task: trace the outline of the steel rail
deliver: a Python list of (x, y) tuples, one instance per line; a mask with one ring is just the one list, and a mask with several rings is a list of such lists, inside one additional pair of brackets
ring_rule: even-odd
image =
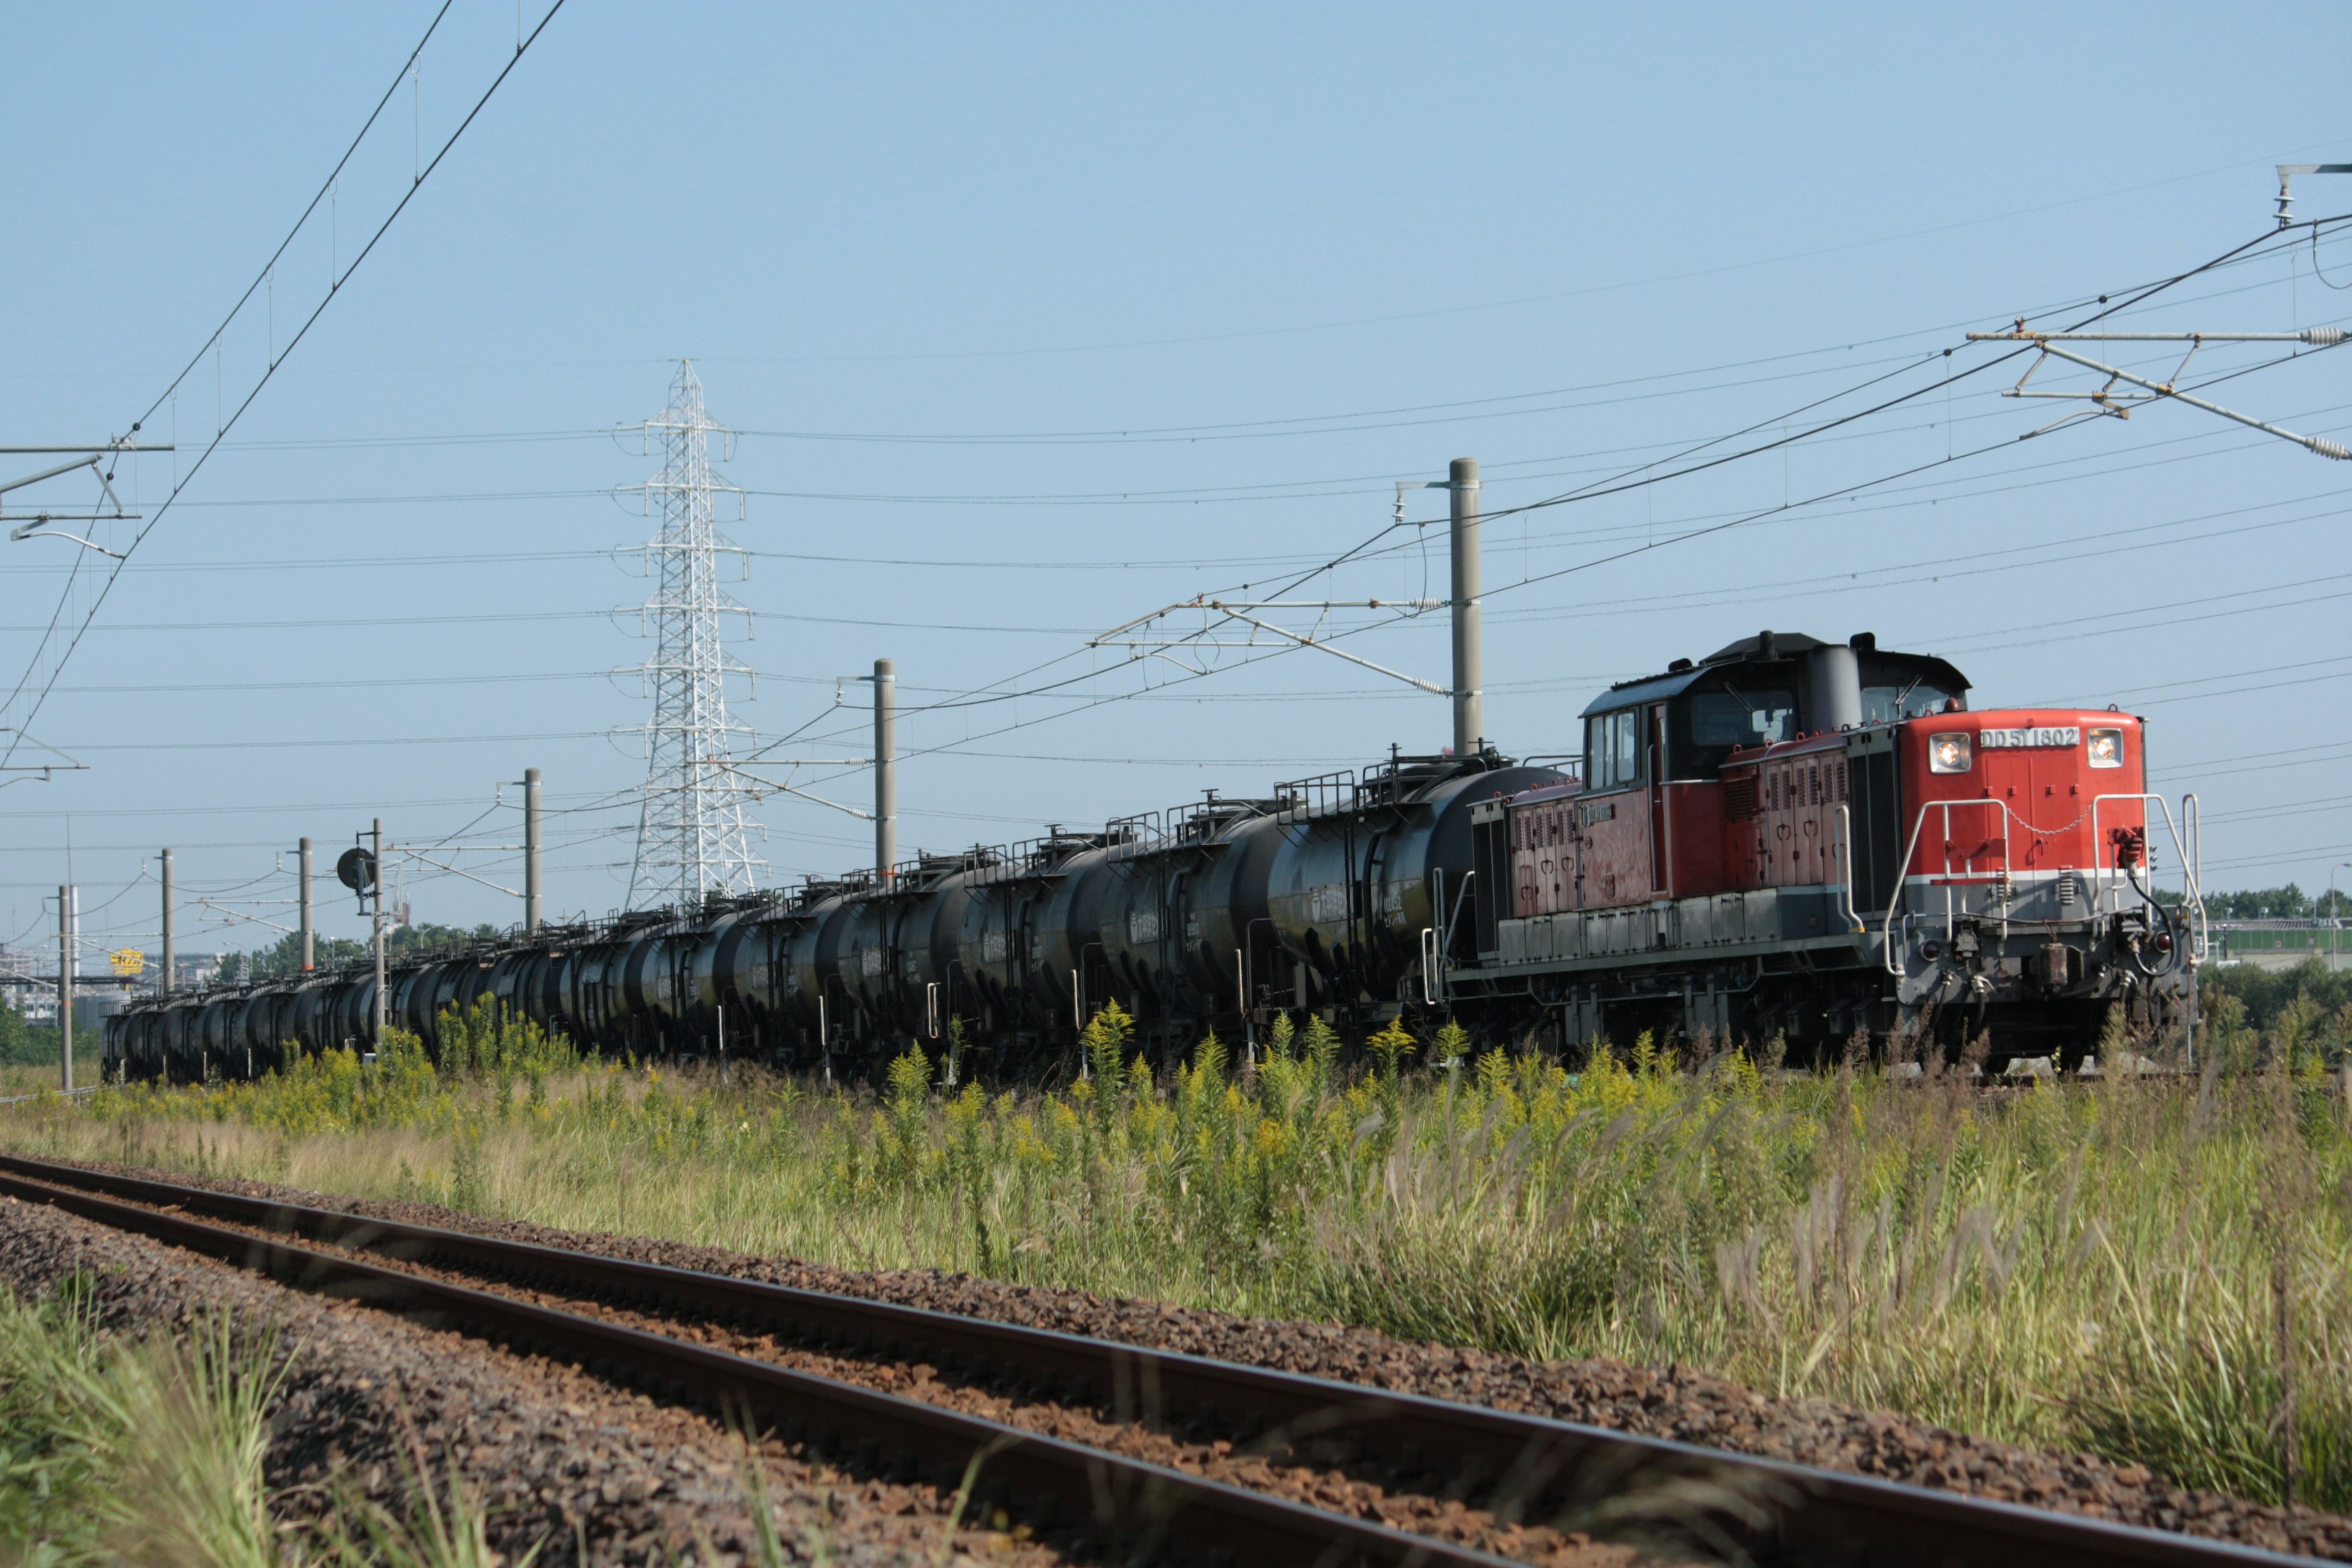
[(1507, 1560), (929, 1405), (676, 1339), (117, 1200), (83, 1189), (0, 1173), (0, 1191), (223, 1260), (316, 1293), (357, 1300), (439, 1327), (463, 1330), (524, 1352), (579, 1363), (602, 1376), (751, 1418), (786, 1437), (904, 1483), (929, 1479), (950, 1490), (976, 1471), (975, 1495), (987, 1513), (999, 1509), (1041, 1531), (1065, 1535), (1080, 1556), (1107, 1551), (1118, 1560), (1275, 1568), (1519, 1568)]
[[(52, 1203), (68, 1195), (146, 1224), (166, 1216), (88, 1194), (102, 1194), (414, 1261), (767, 1331), (782, 1341), (929, 1363), (947, 1373), (1015, 1381), (1037, 1395), (1108, 1405), (1115, 1415), (1165, 1429), (1241, 1433), (1264, 1452), (1290, 1447), (1314, 1462), (1385, 1461), (1397, 1479), (1484, 1500), (1508, 1517), (1541, 1520), (1564, 1508), (1634, 1513), (1659, 1523), (1658, 1506), (1678, 1510), (1686, 1539), (1770, 1560), (1839, 1563), (1933, 1562), (1948, 1568), (2151, 1564), (2189, 1568), (2307, 1563), (2282, 1553), (1569, 1423), (1035, 1328), (268, 1200), (0, 1153), (0, 1190)], [(923, 1412), (994, 1434), (950, 1454), (958, 1467), (986, 1442), (1051, 1443), (1028, 1433), (696, 1346), (697, 1353)], [(401, 1280), (563, 1319), (566, 1314), (205, 1226), (198, 1228), (250, 1253), (269, 1245), (319, 1266), (365, 1269), (370, 1290)], [(1384, 1531), (1433, 1552), (1414, 1561), (1496, 1561), (1423, 1537)], [(571, 1319), (663, 1345), (675, 1342), (587, 1319)], [(1065, 1444), (1095, 1464), (1134, 1463)], [(1199, 1480), (1140, 1465), (1155, 1477)]]

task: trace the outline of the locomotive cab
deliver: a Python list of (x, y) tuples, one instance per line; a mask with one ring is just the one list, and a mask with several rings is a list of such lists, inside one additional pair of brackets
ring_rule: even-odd
[(1665, 674), (1617, 684), (1586, 708), (1582, 784), (1574, 803), (1561, 795), (1517, 836), (1518, 915), (1621, 907), (1706, 892), (1738, 883), (1741, 856), (1723, 830), (1728, 805), (1722, 781), (1725, 764), (1742, 753), (1813, 735), (1833, 734), (1964, 708), (1969, 682), (1955, 667), (1938, 658), (1879, 650), (1871, 633), (1837, 646), (1801, 635), (1768, 632), (1730, 644), (1701, 661), (1675, 660)]
[[(1765, 633), (1730, 644), (1701, 661), (1675, 660), (1665, 675), (1617, 684), (1585, 710), (1586, 789), (1622, 788), (1637, 784), (1714, 779), (1731, 752), (1824, 732), (1893, 722), (1965, 707), (1969, 682), (1954, 666), (1937, 657), (1881, 651), (1873, 634), (1859, 634), (1845, 645), (1825, 644), (1805, 635)], [(1654, 748), (1664, 743), (1663, 766)]]

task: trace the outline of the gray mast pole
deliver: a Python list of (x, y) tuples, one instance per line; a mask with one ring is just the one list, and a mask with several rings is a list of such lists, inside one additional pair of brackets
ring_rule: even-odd
[(311, 838), (305, 837), (299, 839), (299, 963), (301, 971), (307, 974), (315, 968), (315, 928), (313, 904), (313, 846)]
[(373, 926), (374, 975), (373, 1033), (373, 1048), (380, 1053), (383, 1047), (387, 1011), (386, 984), (383, 842), (381, 819), (377, 817), (373, 823), (373, 850), (374, 858)]
[(527, 767), (523, 782), (525, 822), (524, 921), (526, 934), (537, 934), (541, 925), (541, 770)]
[(1454, 747), (1456, 757), (1474, 755), (1483, 744), (1483, 681), (1481, 634), (1479, 528), (1480, 520), (1478, 464), (1475, 458), (1456, 458), (1450, 464)]
[(891, 659), (882, 658), (875, 661), (874, 673), (876, 869), (879, 879), (887, 882), (897, 861), (895, 753), (895, 664)]
[(61, 1058), (61, 1087), (68, 1091), (73, 1090), (73, 984), (75, 976), (75, 887), (62, 884), (58, 889), (59, 921), (58, 1020)]
[(162, 949), (162, 972), (159, 989), (161, 994), (168, 995), (175, 989), (176, 969), (176, 952), (174, 925), (174, 901), (173, 851), (166, 847), (161, 850)]

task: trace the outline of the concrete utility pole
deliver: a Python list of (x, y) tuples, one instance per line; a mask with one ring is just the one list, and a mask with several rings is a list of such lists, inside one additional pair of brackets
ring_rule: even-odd
[(58, 889), (59, 917), (58, 1024), (61, 1051), (61, 1086), (67, 1092), (74, 1089), (73, 1063), (73, 993), (76, 972), (76, 890), (73, 885), (60, 885)]
[(887, 882), (897, 861), (895, 757), (895, 661), (883, 658), (875, 661), (874, 675), (876, 869), (878, 879)]
[(526, 935), (536, 934), (541, 928), (542, 913), (541, 850), (541, 769), (527, 767), (524, 777), (524, 921)]
[(175, 964), (173, 851), (166, 847), (161, 852), (161, 888), (162, 913), (161, 927), (162, 958), (161, 994), (169, 994), (175, 989)]
[(372, 834), (373, 869), (373, 942), (374, 969), (373, 1048), (379, 1052), (383, 1049), (387, 1017), (383, 839), (381, 818), (373, 819)]
[(1455, 756), (1475, 755), (1483, 744), (1481, 610), (1479, 468), (1475, 458), (1454, 458), (1450, 467), (1454, 742)]
[(313, 879), (313, 846), (311, 838), (305, 837), (299, 839), (299, 969), (306, 973), (314, 970), (315, 935), (312, 885)]

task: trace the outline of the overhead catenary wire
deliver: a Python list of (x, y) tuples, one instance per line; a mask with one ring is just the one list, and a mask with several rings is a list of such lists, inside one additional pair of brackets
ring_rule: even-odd
[[(1352, 556), (1360, 557), (1364, 552), (1360, 546), (1356, 552), (1352, 552), (1343, 555), (1331, 564), (1335, 564), (1339, 562), (1343, 562), (1349, 559)], [(1150, 693), (1141, 693), (1132, 694), (1137, 696), (1149, 695), (1158, 695), (1166, 689), (1162, 688), (1156, 689)], [(1000, 695), (1008, 698), (1016, 698), (1024, 694), (1019, 693), (1004, 693)], [(1315, 568), (1316, 573), (1330, 569), (1330, 564), (1327, 564)], [(1109, 699), (1109, 700), (1116, 700), (1119, 699)], [(1036, 721), (1045, 721), (1044, 719)], [(915, 710), (908, 710), (909, 713)], [(1310, 576), (1315, 574), (1310, 573)]]
[[(1486, 521), (1517, 512), (1566, 504), (1663, 483), (1780, 448), (1868, 417), (1954, 382), (1968, 378), (2029, 350), (2021, 349), (2000, 354), (1983, 363), (1856, 412), (1842, 415), (1792, 435), (1762, 443), (1736, 453), (1723, 454), (1662, 473), (1655, 463), (1626, 473), (1642, 476), (1629, 480), (1625, 476), (1536, 502), (1487, 512)], [(1706, 528), (1688, 531), (1669, 540), (1644, 544), (1488, 590), (1486, 595), (1491, 599), (1500, 594), (1675, 544), (1727, 531), (1767, 517), (1799, 510), (2013, 446), (2013, 440), (2003, 439), (1961, 454), (1908, 467), (1872, 479), (1837, 487), (1800, 502), (1790, 501)], [(2111, 294), (2099, 299), (2099, 309), (2072, 324), (2074, 330), (2139, 304), (2192, 278), (2210, 271), (2243, 254), (2260, 250), (2274, 240), (2276, 231), (2266, 232), (2193, 268), (2150, 284), (2122, 291), (2128, 296), (2117, 302)], [(1755, 422), (1727, 435), (1691, 447), (1679, 456), (1695, 456), (1713, 446), (1826, 405), (1885, 381), (1888, 375), (1874, 376), (1846, 391)], [(1291, 578), (1268, 595), (1278, 598), (1364, 552), (1389, 531), (1385, 530), (1318, 567)], [(1036, 690), (1016, 693), (994, 692), (983, 687), (958, 700), (928, 705), (909, 712), (961, 706), (975, 700), (996, 702), (1041, 694)], [(1053, 715), (1024, 722), (1021, 727), (1087, 710), (1118, 697), (1092, 700)], [(1044, 689), (1060, 689), (1089, 677), (1066, 677)], [(2343, 223), (2345, 216), (2310, 220), (2313, 225)], [(1914, 361), (1915, 365), (1947, 356), (1941, 353)], [(1253, 658), (1234, 663), (1260, 662)]]
[[(1806, 441), (1978, 375), (2035, 351), (2027, 345), (2000, 353), (1987, 361), (1864, 408), (1838, 416), (1809, 428), (1660, 473), (1656, 463), (1622, 470), (1612, 478), (1539, 500), (1485, 513), (1486, 520), (1603, 498), (1688, 477)], [(2100, 296), (2101, 308), (2063, 329), (2077, 331), (2271, 240), (2275, 231), (2267, 231), (2198, 267), (2135, 291), (2130, 300), (2110, 304), (2110, 296)], [(1737, 430), (1687, 448), (1676, 457), (1695, 458), (1710, 447), (1762, 430), (1884, 382), (1898, 373), (1887, 373), (1841, 393), (1755, 421)], [(1923, 364), (1956, 353), (1957, 345), (1915, 362)], [(1948, 458), (1893, 478), (1959, 459)], [(1968, 456), (1980, 455), (2013, 441), (1981, 447)], [(2313, 223), (2342, 223), (2352, 219), (2340, 216)], [(1842, 487), (1829, 494), (1843, 494), (1849, 487)]]
[[(1270, 502), (1383, 493), (1393, 476), (1370, 474), (1229, 485), (1066, 492), (875, 492), (744, 488), (743, 495), (788, 500), (932, 505), (1024, 507), (1050, 506), (1199, 505), (1208, 502)], [(321, 496), (271, 496), (179, 500), (178, 507), (248, 510), (272, 508), (555, 502), (610, 497), (615, 492), (601, 486), (518, 490), (425, 492)], [(1219, 562), (1195, 557), (1129, 562), (1086, 562), (1063, 559), (946, 561), (932, 558), (843, 555), (811, 552), (750, 549), (743, 553), (755, 558), (951, 569), (1079, 570), (1210, 566)], [(267, 562), (186, 562), (149, 568), (182, 571), (242, 570), (251, 566), (388, 566), (608, 558), (628, 552), (625, 548), (439, 556), (310, 559)], [(1527, 483), (1548, 475), (1511, 475), (1498, 470), (1692, 445), (1688, 439), (1536, 458), (1507, 459), (1490, 465), (1495, 484)], [(1798, 437), (1822, 443), (1879, 439), (1948, 422), (1932, 419), (1922, 424)], [(2000, 417), (2006, 409), (1960, 416), (1960, 423)], [(1280, 556), (1234, 559), (1234, 564), (1295, 560)], [(65, 572), (68, 566), (18, 566), (1, 570)], [(1906, 358), (1915, 366), (1938, 356)], [(1784, 412), (1772, 422), (1786, 424), (1794, 415)], [(1655, 464), (1613, 473), (1643, 472)], [(1852, 395), (1851, 386), (1827, 400)], [(2231, 374), (2266, 368), (2269, 362)]]
[[(65, 595), (0, 711), (12, 719), (0, 763), (14, 756), (27, 727), (37, 719), (57, 680), (130, 560), (272, 379), (279, 364), (299, 347), (343, 286), (360, 268), (562, 8), (564, 0), (554, 0), (428, 163), (420, 163), (410, 184), (289, 338), (282, 355), (274, 345), (264, 371), (233, 412), (225, 412), (217, 430), (153, 510), (141, 523), (101, 579), (88, 607), (43, 675), (44, 654), (51, 650), (68, 598)], [(219, 328), (131, 427), (134, 435), (167, 404), (210, 349), (216, 354), (223, 331), (273, 272), (278, 260), (328, 193), (398, 88), (398, 74), (308, 206)], [(402, 74), (409, 74), (453, 0), (446, 0), (405, 63)]]
[[(1504, 585), (1504, 589), (1488, 590), (1489, 598), (1505, 589), (1525, 586), (1533, 582), (1568, 574), (1590, 567), (1707, 534), (1718, 532), (1768, 517), (1819, 505), (1823, 501), (1913, 475), (1926, 468), (1937, 467), (2011, 446), (2013, 442), (2006, 440), (1990, 444), (1960, 455), (1959, 458), (1940, 458), (1855, 484), (1843, 486), (1806, 500), (1761, 510), (1705, 529), (1693, 531), (1654, 544), (1645, 544), (1557, 572)], [(1106, 704), (1142, 694), (1136, 692), (1119, 694), (1092, 700), (1010, 726), (991, 731), (960, 742), (948, 742), (937, 747), (923, 748), (902, 753), (903, 757), (909, 758), (942, 751), (955, 751), (975, 740), (990, 738), (1017, 729), (1071, 716)], [(937, 704), (902, 710), (906, 712), (927, 711), (932, 709), (966, 706), (974, 701), (996, 702), (1045, 694), (1090, 678), (1095, 672), (1089, 671), (1083, 675), (1067, 678), (1045, 687), (1034, 688), (1013, 693), (992, 693), (983, 698), (974, 695), (964, 700)], [(1330, 637), (1351, 636), (1412, 617), (1399, 616), (1369, 626), (1331, 633)], [(1238, 660), (1220, 668), (1227, 668), (1263, 661), (1263, 658), (1293, 651), (1292, 647), (1272, 647), (1265, 657)], [(2271, 606), (2254, 606), (2251, 610), (2225, 612), (2221, 615), (2256, 613)], [(1204, 671), (1202, 675), (1184, 678), (1169, 684), (1183, 684), (1185, 679), (1199, 679), (1212, 672)], [(1298, 584), (1299, 579), (1285, 585), (1279, 592), (1293, 591)], [(1306, 574), (1310, 578), (1328, 567)], [(1348, 555), (1344, 554), (1334, 561), (1345, 560)], [(2221, 618), (2218, 616), (2202, 618)]]

